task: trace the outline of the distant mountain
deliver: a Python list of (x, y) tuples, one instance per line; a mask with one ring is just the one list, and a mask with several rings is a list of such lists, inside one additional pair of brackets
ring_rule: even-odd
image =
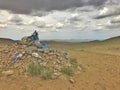
[[(75, 39), (67, 40), (58, 40), (60, 39), (52, 40), (41, 40), (41, 42), (49, 42), (47, 43), (54, 42), (60, 42), (58, 43), (63, 42), (67, 42), (65, 43), (69, 42), (67, 43), (74, 42), (72, 43), (83, 42), (111, 42), (115, 41), (116, 42), (120, 42), (120, 36), (116, 37), (115, 37), (104, 40), (100, 41), (101, 40), (88, 40), (90, 39), (83, 40), (73, 40)], [(4, 42), (5, 43), (12, 43), (17, 41), (18, 40), (15, 41), (11, 39), (4, 38), (0, 38), (0, 43)]]

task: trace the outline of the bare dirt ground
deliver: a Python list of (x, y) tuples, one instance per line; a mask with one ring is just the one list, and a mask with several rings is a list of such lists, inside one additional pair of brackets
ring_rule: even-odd
[[(72, 77), (74, 80), (74, 83), (70, 83), (69, 78), (71, 78), (71, 77), (62, 77), (58, 79), (54, 80), (42, 80), (40, 77), (32, 76), (15, 75), (9, 76), (0, 76), (0, 90), (120, 90), (120, 38), (118, 38), (120, 37), (108, 40), (101, 42), (97, 41), (84, 43), (78, 43), (76, 42), (72, 43), (66, 42), (68, 43), (62, 42), (47, 42), (49, 46), (50, 47), (54, 47), (60, 50), (66, 51), (69, 52), (70, 56), (77, 59), (82, 68), (81, 72), (80, 74), (76, 74)], [(8, 40), (1, 40), (0, 38), (0, 49), (6, 47), (6, 45), (9, 45), (15, 42)]]

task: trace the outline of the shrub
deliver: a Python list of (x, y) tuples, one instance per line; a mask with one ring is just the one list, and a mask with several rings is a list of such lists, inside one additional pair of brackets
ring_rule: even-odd
[(74, 73), (74, 69), (71, 67), (63, 67), (61, 70), (61, 72), (67, 75), (72, 76)]
[(70, 63), (72, 64), (73, 68), (77, 68), (78, 64), (77, 60), (73, 58), (74, 59), (70, 59)]
[(44, 69), (41, 73), (41, 77), (46, 80), (48, 79), (52, 79), (51, 78), (53, 74), (53, 72), (52, 71), (48, 69)]
[(43, 69), (43, 66), (39, 65), (38, 63), (32, 62), (29, 64), (28, 70), (31, 74), (38, 75), (40, 75)]

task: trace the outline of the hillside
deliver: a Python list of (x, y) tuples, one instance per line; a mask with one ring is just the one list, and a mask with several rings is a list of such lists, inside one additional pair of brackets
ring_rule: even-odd
[[(120, 90), (120, 45), (120, 37), (116, 37), (104, 41), (100, 41), (84, 42), (85, 43), (79, 42), (67, 42), (45, 41), (45, 43), (47, 43), (50, 48), (55, 48), (58, 50), (64, 51), (68, 52), (69, 56), (76, 59), (81, 68), (80, 71), (81, 72), (78, 72), (72, 76), (67, 76), (67, 77), (62, 75), (59, 79), (53, 80), (44, 80), (39, 77), (41, 76), (32, 76), (25, 73), (24, 74), (18, 73), (17, 65), (15, 71), (15, 73), (9, 76), (0, 75), (0, 90), (57, 90), (55, 89), (60, 90)], [(2, 49), (6, 50), (8, 48), (13, 45), (14, 41), (7, 39), (0, 39), (0, 63), (2, 62), (5, 63), (5, 62), (10, 59), (6, 59), (8, 56), (8, 52), (5, 52), (5, 54), (2, 54), (3, 51), (1, 51)], [(7, 70), (11, 70), (13, 68), (7, 68)], [(26, 59), (26, 61), (29, 61), (29, 59)], [(0, 68), (2, 64), (0, 64), (0, 66)], [(8, 44), (9, 42), (9, 45), (5, 45)], [(12, 49), (15, 50), (15, 49), (16, 48)], [(23, 62), (22, 66), (24, 64)]]

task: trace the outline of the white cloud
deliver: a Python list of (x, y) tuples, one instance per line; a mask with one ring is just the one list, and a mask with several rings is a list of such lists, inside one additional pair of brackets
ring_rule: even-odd
[(105, 7), (99, 11), (100, 15), (104, 15), (108, 13), (109, 9), (110, 8)]
[(104, 25), (100, 24), (99, 23), (96, 27), (97, 30), (102, 30), (106, 27)]
[(6, 10), (0, 10), (0, 22), (5, 23), (7, 23), (9, 18), (10, 16), (11, 18), (11, 13), (10, 13)]
[[(120, 7), (118, 6), (113, 5), (113, 7), (109, 5), (107, 5), (100, 9), (100, 12), (97, 8), (96, 10), (95, 8), (90, 6), (82, 7), (61, 11), (54, 11), (50, 12), (44, 16), (32, 16), (28, 15), (18, 14), (9, 13), (8, 11), (2, 10), (0, 13), (0, 26), (1, 28), (6, 26), (11, 29), (11, 27), (13, 28), (14, 26), (14, 30), (20, 30), (24, 35), (24, 31), (26, 31), (26, 33), (31, 32), (35, 30), (36, 30), (42, 34), (47, 33), (48, 37), (49, 35), (50, 34), (58, 34), (55, 36), (61, 36), (65, 31), (65, 33), (67, 32), (71, 33), (71, 36), (75, 36), (77, 35), (72, 35), (75, 31), (79, 32), (77, 34), (79, 38), (79, 33), (84, 31), (88, 32), (87, 31), (91, 32), (95, 30), (103, 30), (101, 31), (111, 30), (111, 28), (115, 28), (119, 29), (119, 24), (112, 23), (114, 22), (112, 21), (117, 22), (120, 20), (120, 16), (114, 16), (107, 18), (96, 20), (98, 19), (95, 19), (91, 18), (97, 15), (97, 14), (102, 15), (108, 15), (115, 12), (116, 14), (116, 10), (120, 10), (116, 7)], [(37, 14), (41, 14), (40, 10), (39, 12), (38, 10)], [(32, 13), (33, 15), (36, 13)]]
[(63, 28), (64, 24), (59, 22), (54, 26), (58, 29), (59, 29)]
[(111, 20), (111, 23), (120, 23), (120, 15), (119, 15), (115, 17)]
[(43, 32), (41, 33), (48, 32), (47, 30), (46, 30), (36, 30), (39, 32)]
[(47, 28), (51, 28), (55, 25), (51, 24), (46, 24), (45, 28), (46, 27)]
[(80, 15), (78, 13), (75, 13), (71, 14), (71, 17), (78, 17)]
[(0, 28), (6, 28), (7, 26), (7, 24), (0, 24)]
[(119, 16), (117, 17), (111, 18), (111, 20), (107, 20), (109, 21), (105, 24), (105, 27), (109, 29), (114, 29), (112, 28), (117, 29), (119, 29), (120, 27), (120, 21)]
[(82, 23), (84, 22), (78, 22), (74, 23), (74, 26), (72, 27), (81, 29), (86, 26), (85, 23), (87, 22)]
[(10, 17), (9, 16), (8, 22), (12, 24), (21, 25), (25, 24), (23, 22), (23, 21), (22, 17), (19, 15), (14, 15)]
[(96, 19), (100, 19), (108, 17), (120, 15), (120, 3), (117, 4), (119, 5), (107, 5), (101, 9), (100, 10), (98, 16), (97, 15)]

